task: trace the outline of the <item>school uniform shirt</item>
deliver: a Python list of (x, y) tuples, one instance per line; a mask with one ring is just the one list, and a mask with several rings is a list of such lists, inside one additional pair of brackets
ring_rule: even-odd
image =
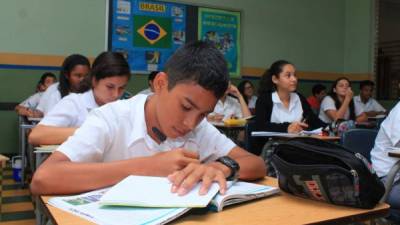
[(248, 108), (251, 109), (255, 109), (256, 102), (257, 100), (257, 96), (255, 96), (253, 95), (248, 102)]
[(216, 105), (212, 114), (217, 114), (224, 115), (224, 118), (222, 119), (228, 119), (232, 116), (239, 118), (241, 118), (243, 117), (241, 109), (241, 106), (238, 100), (237, 99), (230, 96), (227, 96), (225, 100), (225, 102), (223, 102), (220, 100), (219, 99)]
[[(319, 117), (323, 122), (328, 123), (332, 123), (333, 121), (325, 112), (325, 111), (330, 110), (338, 110), (335, 105), (335, 103), (332, 97), (330, 96), (325, 96), (321, 103), (319, 114)], [(349, 106), (345, 113), (343, 119), (345, 120), (349, 120), (350, 118), (350, 109)], [(355, 115), (356, 117), (360, 115), (364, 111), (360, 111), (354, 110)]]
[(379, 177), (386, 176), (391, 168), (398, 160), (397, 158), (388, 156), (388, 151), (392, 150), (393, 147), (400, 148), (400, 103), (398, 103), (391, 111), (387, 117), (382, 123), (380, 127), (379, 131), (375, 140), (375, 144), (371, 152), (371, 157), (372, 165), (376, 172)]
[(106, 162), (141, 157), (151, 156), (155, 154), (177, 148), (184, 148), (198, 153), (202, 162), (214, 161), (219, 158), (228, 154), (236, 145), (229, 139), (204, 119), (195, 129), (184, 136), (174, 139), (167, 138), (165, 141), (159, 144), (153, 140), (147, 132), (144, 107), (148, 96), (144, 95), (137, 95), (127, 100), (121, 100), (107, 104), (92, 111), (80, 128), (57, 149), (67, 156), (71, 161), (78, 162)]
[(307, 124), (309, 125), (309, 129), (314, 129), (326, 126), (312, 111), (306, 99), (300, 94), (296, 92), (291, 92), (290, 97), (289, 108), (285, 108), (276, 91), (274, 92), (267, 92), (260, 95), (256, 103), (256, 120), (257, 130), (267, 131), (286, 132), (289, 125), (293, 122), (299, 122), (305, 119)]
[(92, 89), (82, 94), (72, 93), (68, 95), (59, 101), (53, 109), (48, 113), (44, 117), (39, 124), (43, 125), (61, 127), (80, 127), (83, 123), (91, 110), (95, 108), (99, 107), (95, 100)]
[(375, 99), (371, 98), (370, 97), (366, 103), (365, 103), (362, 101), (360, 96), (359, 95), (354, 97), (353, 98), (355, 109), (356, 115), (358, 111), (359, 112), (369, 112), (373, 111), (378, 112), (384, 112), (386, 111)]
[(139, 92), (138, 94), (141, 94), (150, 95), (154, 94), (153, 90), (152, 92), (150, 88), (146, 88), (148, 89), (145, 89)]
[(60, 93), (58, 88), (59, 86), (59, 82), (58, 82), (49, 86), (46, 90), (41, 97), (38, 105), (36, 109), (41, 111), (45, 116), (61, 99), (61, 93)]
[(40, 99), (43, 94), (43, 92), (38, 92), (32, 95), (28, 98), (19, 104), (19, 105), (23, 106), (27, 108), (34, 109), (38, 106)]

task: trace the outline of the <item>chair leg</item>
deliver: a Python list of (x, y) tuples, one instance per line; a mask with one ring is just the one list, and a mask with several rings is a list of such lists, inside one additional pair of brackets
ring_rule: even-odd
[(380, 202), (385, 202), (387, 200), (388, 196), (389, 195), (392, 188), (392, 185), (398, 171), (399, 171), (400, 167), (400, 160), (393, 165), (388, 174), (387, 177), (385, 184), (386, 191), (385, 192), (385, 193), (381, 199)]

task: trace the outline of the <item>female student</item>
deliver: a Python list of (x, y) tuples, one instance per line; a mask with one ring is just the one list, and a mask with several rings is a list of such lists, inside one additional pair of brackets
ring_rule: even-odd
[(362, 122), (368, 119), (365, 113), (361, 112), (356, 112), (355, 110), (353, 98), (353, 93), (351, 89), (351, 85), (350, 80), (344, 77), (340, 77), (334, 82), (327, 96), (322, 100), (319, 114), (319, 118), (326, 123), (330, 123), (339, 119), (349, 120), (353, 120), (358, 122)]
[(48, 87), (52, 84), (56, 82), (56, 77), (53, 73), (47, 72), (41, 76), (41, 77), (37, 85), (36, 90), (37, 92), (24, 101), (18, 105), (17, 105), (15, 109), (19, 115), (31, 117), (40, 117), (41, 113), (37, 113), (36, 108), (38, 105), (41, 97)]
[(74, 54), (67, 57), (63, 62), (59, 77), (59, 82), (54, 84), (49, 87), (43, 95), (41, 99), (37, 108), (40, 111), (45, 115), (64, 97), (70, 93), (78, 92), (79, 87), (80, 83), (83, 79), (89, 72), (90, 66), (89, 60), (85, 57), (78, 54)]
[(255, 114), (255, 106), (257, 98), (257, 97), (255, 94), (255, 89), (253, 84), (249, 80), (245, 80), (241, 82), (240, 82), (238, 86), (238, 89), (241, 94), (244, 98), (245, 101), (248, 106), (249, 109), (252, 114)]
[(223, 96), (219, 99), (212, 113), (207, 116), (208, 121), (220, 121), (225, 119), (234, 118), (240, 118), (247, 117), (251, 116), (251, 113), (244, 98), (239, 91), (236, 86), (235, 86), (230, 83)]
[(256, 103), (256, 122), (258, 130), (282, 132), (297, 133), (305, 129), (314, 129), (325, 126), (325, 125), (312, 111), (306, 99), (300, 94), (296, 92), (297, 84), (297, 78), (295, 72), (295, 68), (293, 64), (284, 60), (280, 60), (273, 63), (267, 71), (263, 75), (260, 81), (259, 92), (259, 97)]
[(119, 99), (123, 93), (130, 78), (130, 71), (128, 63), (122, 55), (118, 53), (108, 52), (103, 52), (94, 61), (92, 70), (90, 74), (91, 88), (88, 86), (90, 90), (80, 94), (72, 93), (64, 98), (53, 108), (33, 130), (29, 137), (29, 141), (34, 145), (45, 144), (60, 144), (73, 134), (76, 129), (82, 124), (91, 110), (105, 104)]

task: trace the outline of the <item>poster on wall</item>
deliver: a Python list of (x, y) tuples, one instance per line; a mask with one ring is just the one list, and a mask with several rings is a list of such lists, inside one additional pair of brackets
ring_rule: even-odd
[(206, 40), (214, 42), (219, 50), (223, 53), (228, 64), (229, 72), (231, 76), (240, 76), (240, 71), (241, 67), (240, 60), (240, 12), (236, 12), (216, 9), (204, 8), (200, 7), (198, 11), (198, 39), (202, 40)]
[(133, 73), (146, 73), (150, 71), (162, 70), (165, 63), (175, 50), (181, 46), (186, 42), (186, 6), (181, 4), (148, 1), (144, 0), (112, 0), (111, 37), (111, 50), (122, 53), (127, 59)]

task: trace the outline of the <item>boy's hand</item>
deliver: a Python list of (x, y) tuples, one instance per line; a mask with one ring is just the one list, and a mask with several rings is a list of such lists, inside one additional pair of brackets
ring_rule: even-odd
[(181, 196), (187, 194), (198, 182), (202, 181), (202, 185), (199, 192), (200, 195), (206, 195), (210, 187), (213, 182), (218, 182), (220, 189), (220, 193), (223, 194), (226, 192), (226, 179), (223, 171), (208, 164), (191, 163), (181, 170), (176, 171), (168, 176), (168, 178), (172, 184), (171, 192), (176, 193)]
[(158, 167), (161, 173), (166, 176), (176, 171), (182, 170), (184, 168), (188, 165), (191, 164), (198, 164), (200, 163), (198, 153), (181, 148), (177, 148), (179, 149), (172, 149), (174, 150), (159, 153), (153, 156), (154, 158), (154, 163), (159, 166)]

